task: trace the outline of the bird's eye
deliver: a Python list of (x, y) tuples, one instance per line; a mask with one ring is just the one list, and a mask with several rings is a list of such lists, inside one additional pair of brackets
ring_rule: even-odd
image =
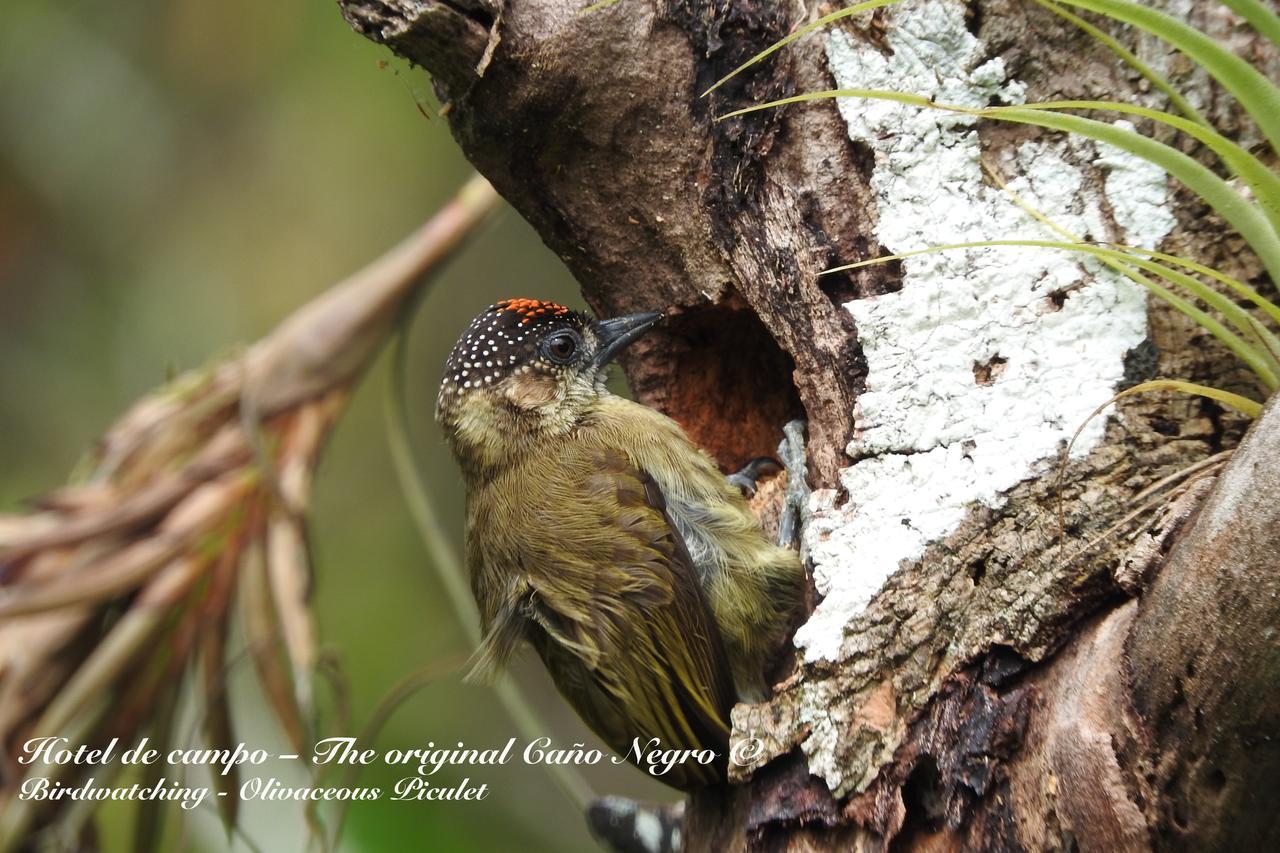
[(546, 345), (546, 352), (553, 361), (562, 364), (566, 364), (572, 360), (578, 349), (578, 340), (574, 334), (567, 332), (562, 332), (550, 338)]

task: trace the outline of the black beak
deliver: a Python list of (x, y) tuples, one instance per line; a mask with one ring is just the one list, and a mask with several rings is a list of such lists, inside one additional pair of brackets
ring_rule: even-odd
[(640, 337), (663, 319), (665, 315), (660, 311), (627, 315), (597, 322), (595, 326), (595, 332), (599, 342), (599, 349), (591, 364), (596, 368), (602, 368), (613, 360), (620, 351)]

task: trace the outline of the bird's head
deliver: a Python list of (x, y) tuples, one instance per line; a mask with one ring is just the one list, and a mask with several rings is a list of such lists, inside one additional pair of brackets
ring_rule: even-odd
[(593, 405), (605, 394), (606, 367), (620, 351), (659, 322), (664, 314), (651, 312), (598, 321), (552, 302), (529, 299), (511, 299), (497, 302), (481, 313), (461, 336), (446, 363), (435, 414), (455, 449), (490, 457), (525, 439), (566, 434), (590, 416)]

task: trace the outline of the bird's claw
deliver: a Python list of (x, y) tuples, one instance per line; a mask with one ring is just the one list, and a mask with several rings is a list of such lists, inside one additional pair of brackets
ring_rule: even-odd
[(741, 470), (727, 477), (729, 483), (739, 488), (747, 498), (754, 497), (757, 490), (757, 481), (761, 476), (782, 470), (782, 464), (772, 457), (762, 456), (751, 459)]
[(778, 449), (779, 457), (788, 474), (782, 514), (779, 523), (779, 546), (788, 548), (793, 547), (799, 540), (801, 531), (807, 520), (809, 493), (804, 431), (807, 422), (798, 419), (790, 422), (784, 427), (784, 438)]

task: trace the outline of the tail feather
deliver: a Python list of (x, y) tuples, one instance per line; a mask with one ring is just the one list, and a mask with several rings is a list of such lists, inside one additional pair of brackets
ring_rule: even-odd
[(677, 853), (682, 849), (683, 841), (682, 834), (685, 805), (683, 801), (675, 804), (663, 804), (642, 802), (619, 796), (607, 796), (596, 799), (587, 809), (586, 818), (592, 834), (606, 850), (616, 853)]

